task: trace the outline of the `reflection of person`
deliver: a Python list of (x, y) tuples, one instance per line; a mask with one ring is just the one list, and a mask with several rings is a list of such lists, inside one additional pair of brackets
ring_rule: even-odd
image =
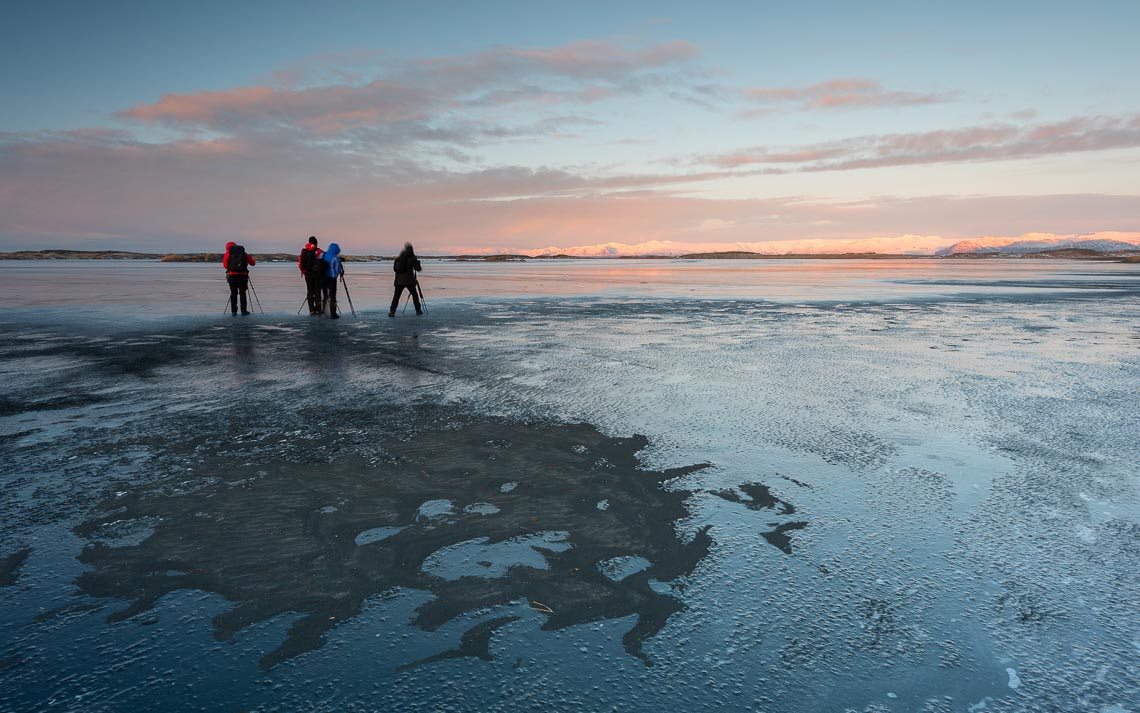
[(417, 316), (423, 313), (417, 288), (417, 272), (422, 270), (421, 263), (415, 255), (413, 245), (409, 241), (394, 262), (393, 267), (395, 274), (395, 291), (388, 316), (394, 317), (403, 291), (406, 287), (412, 296)]
[(325, 265), (323, 290), (325, 303), (329, 306), (330, 319), (338, 319), (336, 291), (337, 293), (337, 280), (344, 273), (343, 262), (339, 257), (340, 249), (338, 243), (330, 243), (328, 249), (323, 256), (323, 264)]
[(305, 280), (310, 315), (317, 315), (323, 312), (321, 296), (324, 281), (322, 257), (323, 253), (318, 247), (318, 242), (316, 236), (311, 236), (301, 251), (298, 260), (298, 266)]
[(238, 311), (238, 303), (240, 298), (241, 315), (250, 315), (247, 306), (247, 292), (249, 284), (249, 267), (256, 264), (254, 258), (245, 251), (244, 247), (232, 242), (227, 242), (223, 260), (223, 266), (226, 271), (227, 279), (230, 289), (230, 299), (231, 313), (236, 315)]

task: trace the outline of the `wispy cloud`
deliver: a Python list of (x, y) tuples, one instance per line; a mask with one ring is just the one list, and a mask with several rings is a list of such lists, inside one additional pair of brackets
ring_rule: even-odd
[(954, 162), (1000, 161), (1069, 153), (1140, 147), (1140, 114), (1120, 117), (1078, 117), (1062, 122), (1025, 127), (1006, 124), (996, 124), (926, 132), (871, 135), (796, 147), (754, 147), (702, 158), (703, 162), (721, 168), (768, 167), (769, 172), (778, 173), (845, 170)]
[(805, 86), (793, 87), (752, 87), (741, 90), (741, 94), (753, 107), (742, 112), (742, 116), (760, 116), (777, 109), (820, 110), (855, 109), (910, 106), (931, 104), (949, 101), (957, 97), (957, 93), (942, 93), (887, 90), (876, 80), (856, 77), (832, 79)]
[[(658, 71), (665, 67), (684, 64), (699, 55), (695, 45), (679, 41), (632, 49), (607, 41), (576, 42), (553, 48), (501, 48), (467, 55), (432, 58), (389, 64), (383, 76), (369, 81), (342, 82), (317, 86), (279, 86), (283, 83), (296, 85), (305, 70), (297, 67), (280, 77), (277, 86), (265, 85), (166, 95), (154, 102), (135, 105), (119, 113), (121, 119), (188, 130), (227, 132), (257, 131), (325, 136), (359, 129), (400, 129), (400, 133), (422, 131), (425, 125), (437, 127), (454, 120), (473, 124), (472, 112), (521, 104), (585, 105), (624, 95), (641, 93), (662, 83)], [(324, 68), (328, 58), (319, 58), (318, 65)]]

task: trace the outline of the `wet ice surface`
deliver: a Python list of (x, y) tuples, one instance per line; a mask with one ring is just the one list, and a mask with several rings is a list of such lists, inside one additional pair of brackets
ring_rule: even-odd
[(470, 272), (452, 276), (463, 298), (437, 298), (424, 320), (378, 318), (373, 298), (364, 319), (331, 323), (279, 314), (236, 322), (202, 317), (113, 326), (19, 312), (6, 318), (0, 360), (7, 387), (0, 409), (0, 690), (13, 710), (229, 709), (584, 710), (1136, 711), (1140, 688), (1140, 523), (1140, 388), (1140, 279), (1119, 265), (985, 266), (944, 275), (889, 272), (870, 282), (864, 271), (833, 266), (798, 296), (777, 273), (751, 292), (733, 280), (717, 299), (704, 273), (622, 274), (614, 283), (650, 285), (618, 297), (609, 282), (592, 295), (561, 290), (504, 298), (475, 294)]

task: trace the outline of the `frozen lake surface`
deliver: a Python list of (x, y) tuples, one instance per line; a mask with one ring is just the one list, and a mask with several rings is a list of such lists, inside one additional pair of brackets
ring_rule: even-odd
[(295, 266), (259, 264), (252, 273), (266, 315), (221, 316), (226, 293), (217, 265), (67, 262), (0, 263), (11, 303), (1, 318), (0, 366), (7, 385), (0, 412), (0, 710), (149, 710), (1096, 711), (1140, 711), (1140, 266), (1061, 261), (620, 261), (424, 264), (429, 314), (388, 320), (389, 264), (349, 264), (349, 285), (360, 317), (333, 321), (294, 314), (304, 295)]

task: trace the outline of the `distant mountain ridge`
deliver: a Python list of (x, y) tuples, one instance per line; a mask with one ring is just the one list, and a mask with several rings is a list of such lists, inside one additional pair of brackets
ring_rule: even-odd
[(1132, 233), (1097, 233), (1077, 236), (1055, 236), (1050, 234), (1022, 236), (1018, 238), (990, 237), (959, 241), (947, 247), (934, 251), (937, 256), (965, 254), (1023, 254), (1066, 249), (1080, 249), (1107, 252), (1135, 251), (1140, 250), (1140, 234)]

